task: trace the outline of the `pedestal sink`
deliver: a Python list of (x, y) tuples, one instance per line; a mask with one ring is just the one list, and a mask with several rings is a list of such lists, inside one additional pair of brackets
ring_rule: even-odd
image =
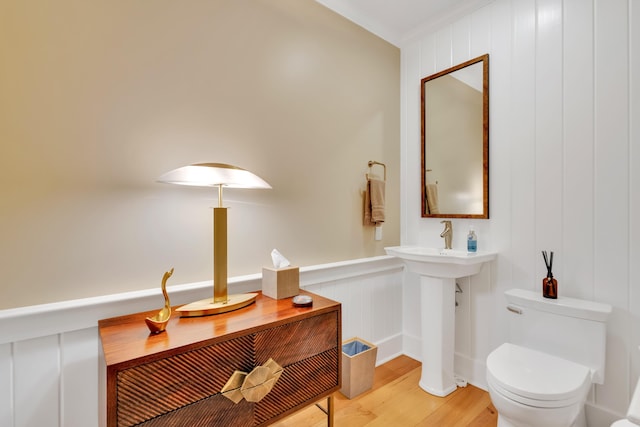
[(495, 259), (496, 253), (485, 252), (469, 253), (460, 251), (410, 246), (385, 247), (385, 253), (402, 259), (409, 270), (420, 275), (422, 344), (422, 372), (419, 384), (422, 389), (435, 396), (446, 396), (457, 388), (453, 370), (454, 362), (455, 318), (455, 279), (477, 274), (485, 263)]

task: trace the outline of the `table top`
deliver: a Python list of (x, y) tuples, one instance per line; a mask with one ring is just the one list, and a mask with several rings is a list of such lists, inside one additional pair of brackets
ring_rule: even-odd
[(145, 318), (153, 316), (158, 310), (137, 313), (98, 321), (105, 363), (107, 367), (125, 364), (141, 359), (153, 359), (158, 356), (174, 351), (178, 353), (198, 348), (286, 323), (293, 318), (300, 320), (327, 312), (339, 309), (339, 303), (309, 292), (301, 290), (300, 295), (311, 295), (314, 304), (310, 307), (293, 307), (292, 298), (276, 300), (258, 293), (255, 303), (234, 311), (204, 317), (180, 317), (174, 311), (163, 333), (151, 334), (145, 323)]

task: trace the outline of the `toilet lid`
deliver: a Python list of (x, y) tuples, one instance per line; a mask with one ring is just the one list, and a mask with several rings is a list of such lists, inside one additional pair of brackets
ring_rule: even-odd
[(487, 373), (488, 381), (496, 389), (512, 399), (531, 406), (548, 407), (558, 407), (567, 406), (583, 398), (587, 391), (590, 384), (590, 370), (586, 367), (561, 358), (512, 344), (506, 342), (495, 350), (487, 357)]

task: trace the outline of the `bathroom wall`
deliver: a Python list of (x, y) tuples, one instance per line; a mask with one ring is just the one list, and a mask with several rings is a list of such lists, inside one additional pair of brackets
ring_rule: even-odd
[[(227, 162), (253, 171), (274, 186), (272, 191), (225, 191), (225, 205), (229, 207), (229, 276), (258, 273), (271, 262), (270, 253), (275, 246), (296, 265), (303, 266), (385, 254), (382, 247), (399, 243), (399, 124), (400, 50), (312, 0), (123, 1), (33, 0), (3, 0), (0, 4), (0, 195), (1, 309), (158, 287), (163, 273), (174, 266), (173, 284), (212, 280), (211, 206), (218, 204), (215, 190), (179, 187), (156, 183), (156, 177), (169, 170), (195, 162)], [(387, 164), (387, 208), (382, 241), (375, 241), (373, 228), (362, 228), (362, 194), (369, 159)]]
[[(106, 425), (106, 401), (103, 396), (106, 385), (97, 324), (98, 320), (140, 311), (155, 310), (162, 299), (159, 288), (111, 295), (0, 311), (0, 390), (0, 426), (7, 427), (96, 427)], [(300, 282), (303, 288), (342, 303), (342, 332), (344, 340), (356, 336), (377, 343), (377, 363), (383, 363), (402, 353), (401, 296), (403, 265), (397, 258), (382, 256), (318, 265), (301, 269)], [(204, 282), (195, 284), (168, 286), (173, 303), (180, 304), (206, 297), (210, 291), (208, 284)], [(229, 288), (235, 293), (260, 290), (261, 276), (256, 274), (234, 279)], [(382, 310), (389, 315), (380, 316)]]
[[(497, 250), (499, 258), (478, 275), (459, 281), (464, 293), (458, 295), (456, 347), (456, 370), (480, 384), (484, 382), (484, 361), (488, 353), (506, 339), (503, 290), (514, 287), (538, 290), (546, 272), (540, 250), (555, 251), (554, 274), (559, 282), (559, 294), (610, 303), (615, 309), (608, 325), (606, 383), (595, 387), (589, 397), (589, 426), (604, 426), (617, 416), (624, 414), (640, 371), (640, 189), (640, 85), (636, 76), (640, 75), (640, 4), (630, 0), (496, 0), (482, 9), (407, 41), (402, 47), (402, 158), (401, 243), (441, 246), (439, 220), (420, 218), (420, 112), (419, 83), (421, 78), (484, 53), (490, 53), (490, 220), (454, 220), (454, 247), (462, 248), (469, 224), (475, 225), (480, 250)], [(407, 353), (415, 352), (420, 335), (417, 301), (417, 277), (405, 272), (406, 284), (404, 297), (404, 326)]]

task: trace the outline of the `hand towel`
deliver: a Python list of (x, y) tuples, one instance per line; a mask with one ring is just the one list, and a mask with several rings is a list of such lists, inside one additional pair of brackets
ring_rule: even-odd
[(427, 211), (428, 213), (433, 214), (439, 214), (438, 199), (438, 189), (436, 184), (426, 184)]
[(367, 180), (366, 188), (364, 192), (363, 219), (363, 226), (375, 226), (375, 223), (371, 219), (371, 206), (370, 189), (369, 180)]
[(372, 221), (378, 224), (385, 222), (385, 182), (382, 180), (370, 179), (371, 199), (371, 213)]
[(364, 220), (364, 225), (370, 225), (374, 226), (382, 224), (385, 220), (385, 182), (381, 180), (369, 178), (367, 182), (367, 189), (365, 193)]

